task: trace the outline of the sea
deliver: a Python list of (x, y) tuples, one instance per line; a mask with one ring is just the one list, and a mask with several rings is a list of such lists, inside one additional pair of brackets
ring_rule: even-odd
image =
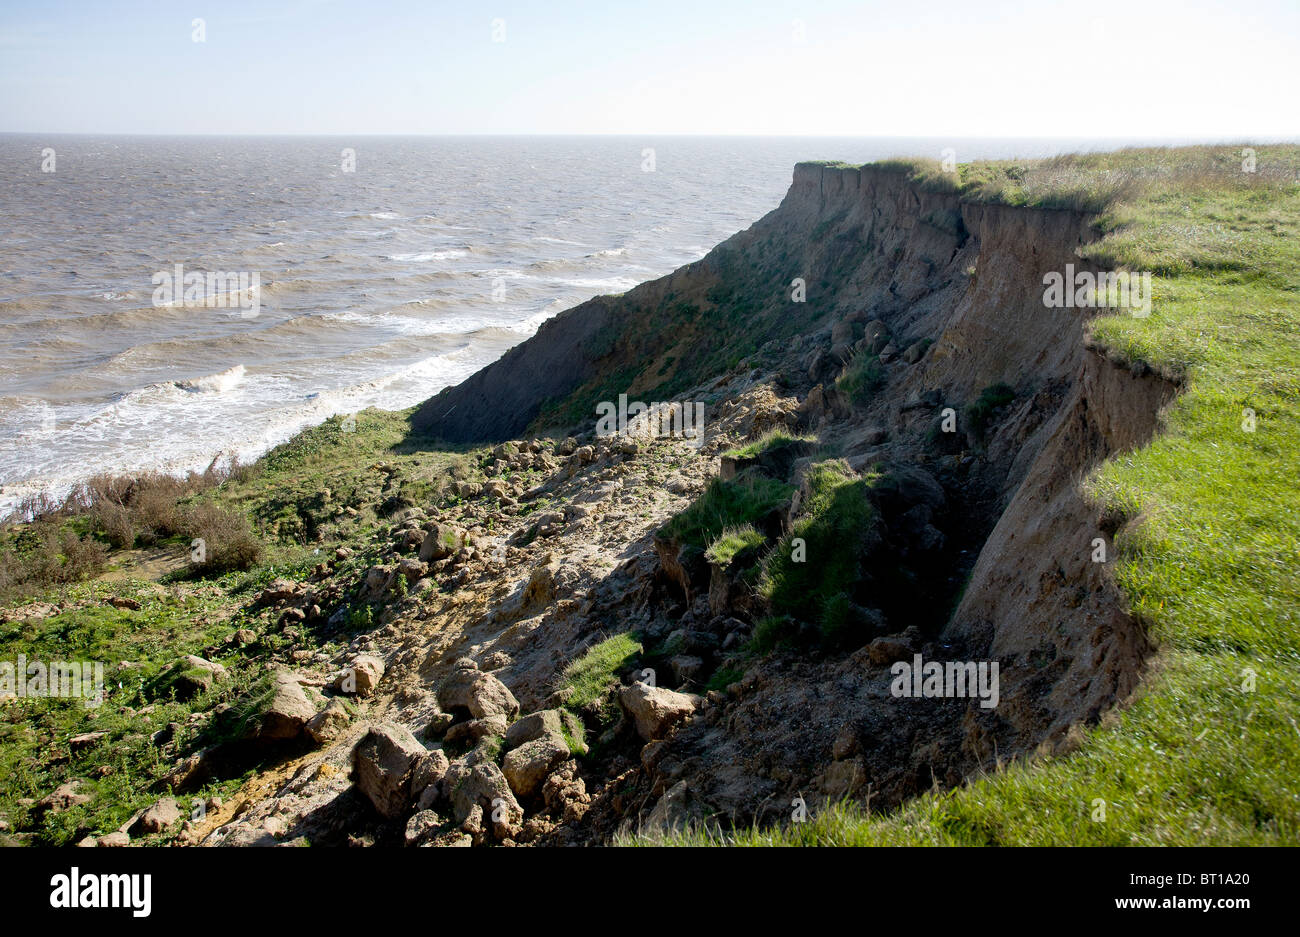
[(864, 161), (900, 155), (968, 159), (1051, 155), (1141, 141), (762, 137), (155, 137), (0, 134), (0, 516), (35, 493), (59, 497), (93, 474), (201, 470), (215, 458), (249, 461), (306, 427), (368, 407), (404, 409), (461, 380), (533, 334), (544, 320), (598, 294), (619, 293), (694, 260), (779, 205), (800, 159)]

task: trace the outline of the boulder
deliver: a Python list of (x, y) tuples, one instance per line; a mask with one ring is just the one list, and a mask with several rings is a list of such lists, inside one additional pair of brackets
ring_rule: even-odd
[(333, 681), (333, 687), (337, 692), (365, 697), (372, 696), (385, 671), (384, 663), (374, 655), (362, 654), (353, 658), (348, 665)]
[(553, 770), (571, 757), (571, 752), (561, 736), (547, 735), (523, 744), (507, 753), (502, 761), (502, 771), (510, 787), (518, 797), (525, 798), (532, 796)]
[(324, 745), (336, 740), (344, 734), (351, 722), (351, 717), (341, 700), (333, 699), (307, 722), (304, 728), (308, 736), (318, 744)]
[(78, 780), (73, 780), (60, 785), (53, 791), (34, 805), (34, 811), (38, 813), (59, 813), (70, 808), (88, 803), (93, 798), (89, 795), (80, 793), (79, 789), (82, 782)]
[(356, 786), (382, 816), (392, 819), (402, 816), (420, 791), (414, 789), (418, 781), (428, 783), (428, 765), (429, 753), (406, 727), (396, 723), (382, 723), (371, 728), (354, 750), (353, 757)]
[(458, 825), (463, 825), (473, 817), (476, 807), (498, 839), (516, 836), (522, 827), (523, 812), (500, 768), (493, 762), (487, 761), (471, 765), (461, 762), (454, 763), (449, 768), (442, 784), (452, 808), (454, 821)]
[(448, 525), (442, 524), (435, 524), (426, 535), (420, 547), (418, 556), (420, 561), (426, 563), (447, 558), (457, 552), (462, 545), (460, 536), (456, 530)]
[(164, 797), (145, 811), (138, 821), (137, 826), (140, 831), (145, 834), (160, 833), (169, 829), (179, 821), (181, 814), (175, 798)]
[(545, 709), (527, 715), (510, 725), (505, 734), (505, 750), (513, 749), (523, 744), (549, 735), (559, 737), (563, 736), (562, 713), (557, 709)]
[(406, 846), (417, 846), (434, 835), (444, 822), (442, 818), (435, 812), (429, 809), (417, 811), (408, 821), (404, 833), (404, 842)]
[(308, 721), (316, 715), (316, 710), (294, 674), (281, 672), (272, 677), (270, 686), (253, 704), (255, 710), (244, 731), (244, 737), (265, 741), (275, 741), (295, 738), (302, 732)]
[(675, 725), (688, 719), (702, 702), (701, 698), (692, 694), (679, 693), (663, 688), (650, 686), (639, 681), (621, 690), (620, 701), (635, 723), (638, 734), (646, 741), (651, 741), (664, 737)]
[(451, 745), (471, 744), (476, 743), (484, 737), (502, 736), (508, 731), (505, 714), (495, 713), (482, 718), (454, 724), (446, 731), (444, 739), (445, 743)]
[(491, 674), (459, 667), (440, 686), (437, 695), (438, 704), (445, 711), (460, 709), (468, 710), (471, 716), (478, 719), (495, 714), (502, 714), (508, 719), (513, 718), (519, 711), (519, 704), (508, 688)]
[(194, 655), (188, 655), (174, 663), (170, 669), (170, 687), (174, 689), (178, 699), (185, 700), (208, 690), (216, 683), (227, 679), (228, 675), (225, 666)]

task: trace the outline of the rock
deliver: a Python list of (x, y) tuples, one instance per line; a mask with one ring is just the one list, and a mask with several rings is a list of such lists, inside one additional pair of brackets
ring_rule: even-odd
[(137, 824), (140, 831), (145, 834), (160, 833), (170, 829), (180, 818), (180, 810), (174, 798), (170, 797), (164, 797), (148, 808), (140, 818)]
[(286, 579), (276, 578), (261, 592), (256, 600), (257, 604), (268, 605), (292, 599), (296, 594), (296, 584)]
[(123, 831), (115, 831), (99, 837), (96, 844), (100, 847), (108, 847), (112, 848), (129, 846), (131, 842), (129, 834)]
[(337, 692), (364, 697), (372, 696), (385, 672), (384, 664), (379, 658), (368, 654), (362, 654), (352, 658), (348, 665), (335, 679), (332, 686)]
[(500, 768), (494, 762), (488, 761), (470, 765), (459, 762), (451, 765), (442, 783), (452, 807), (455, 824), (462, 825), (472, 818), (476, 807), (498, 839), (516, 836), (522, 827), (523, 812)]
[(316, 715), (316, 708), (309, 699), (295, 675), (281, 672), (274, 675), (271, 680), (271, 685), (254, 704), (258, 710), (245, 728), (244, 737), (265, 741), (275, 741), (295, 738), (302, 733), (308, 721)]
[(574, 450), (571, 457), (571, 463), (575, 463), (580, 465), (589, 463), (595, 460), (595, 449), (590, 445), (584, 445)]
[(372, 599), (379, 599), (386, 593), (395, 580), (396, 572), (387, 566), (377, 565), (368, 569), (365, 578), (365, 588), (368, 596)]
[(696, 679), (704, 667), (704, 662), (700, 657), (688, 655), (677, 655), (669, 659), (668, 664), (675, 683), (679, 686)]
[(519, 712), (519, 704), (508, 688), (495, 677), (488, 673), (463, 668), (453, 671), (438, 689), (437, 700), (444, 712), (459, 709), (469, 710), (471, 717), (480, 719), (491, 714), (504, 714), (509, 720)]
[(323, 745), (336, 740), (344, 734), (351, 723), (351, 717), (341, 700), (333, 699), (307, 722), (304, 728), (307, 735), (318, 744)]
[(408, 585), (412, 584), (418, 581), (426, 575), (428, 571), (428, 567), (426, 563), (410, 558), (404, 558), (398, 562), (397, 567), (398, 574), (403, 576), (407, 581)]
[(857, 731), (851, 723), (846, 723), (837, 733), (832, 746), (832, 757), (836, 760), (841, 760), (849, 757), (857, 753), (859, 746)]
[(436, 833), (439, 827), (443, 825), (444, 821), (437, 813), (429, 809), (417, 811), (408, 821), (404, 833), (404, 845), (409, 846), (416, 846)]
[(523, 744), (507, 753), (502, 761), (502, 771), (510, 787), (518, 797), (527, 798), (537, 791), (541, 784), (554, 769), (572, 757), (568, 747), (561, 736), (547, 735)]
[(80, 752), (95, 745), (104, 738), (106, 737), (107, 733), (103, 731), (97, 731), (82, 734), (72, 737), (69, 741), (70, 750), (74, 753)]
[(916, 652), (905, 633), (875, 638), (868, 646), (868, 656), (871, 663), (877, 666), (885, 666), (901, 660), (910, 660)]
[(914, 364), (920, 360), (931, 343), (926, 340), (920, 340), (908, 346), (904, 351), (902, 356), (904, 361), (909, 364)]
[(530, 714), (521, 718), (509, 726), (505, 734), (505, 749), (508, 750), (548, 735), (559, 737), (563, 736), (562, 713), (557, 709), (545, 709)]
[(819, 785), (822, 791), (830, 798), (838, 800), (848, 796), (860, 789), (866, 781), (866, 768), (864, 760), (859, 756), (849, 760), (832, 762), (820, 776)]
[(240, 646), (244, 646), (255, 643), (258, 639), (256, 633), (250, 629), (242, 628), (235, 631), (229, 638), (229, 642)]
[(185, 700), (208, 690), (217, 682), (223, 682), (228, 676), (225, 666), (194, 655), (188, 655), (172, 665), (170, 686), (175, 690), (178, 699)]
[(620, 691), (620, 702), (634, 720), (639, 735), (646, 741), (653, 741), (665, 736), (672, 727), (687, 719), (702, 702), (701, 698), (690, 694), (685, 694), (658, 687), (651, 687), (639, 681)]
[(182, 792), (200, 785), (211, 776), (213, 756), (216, 752), (216, 746), (209, 746), (187, 757), (178, 763), (164, 776), (163, 781), (174, 792)]
[(467, 743), (473, 744), (486, 737), (503, 736), (507, 729), (505, 714), (495, 713), (482, 718), (454, 724), (445, 732), (444, 742), (449, 745), (461, 745)]
[(382, 816), (392, 819), (402, 816), (420, 791), (413, 789), (418, 775), (421, 782), (427, 782), (428, 771), (425, 763), (430, 755), (406, 727), (396, 723), (383, 723), (373, 727), (356, 747), (353, 754), (356, 786)]
[(692, 795), (688, 782), (684, 780), (678, 782), (666, 791), (648, 815), (642, 827), (642, 831), (649, 834), (681, 829), (691, 825), (700, 819), (701, 811)]
[(462, 541), (457, 531), (448, 525), (442, 524), (435, 524), (426, 535), (419, 548), (419, 560), (426, 563), (447, 558), (457, 552), (462, 547)]
[(140, 610), (141, 606), (140, 602), (131, 598), (114, 596), (107, 600), (109, 604), (118, 609), (133, 610)]
[(553, 603), (556, 596), (556, 574), (558, 570), (558, 563), (548, 554), (543, 562), (533, 569), (528, 582), (523, 591), (521, 601), (521, 608), (530, 608)]
[(55, 790), (34, 804), (34, 812), (41, 813), (49, 812), (57, 814), (73, 807), (88, 803), (93, 799), (90, 795), (80, 793), (79, 789), (82, 781), (75, 779), (58, 786)]
[(885, 349), (889, 342), (889, 330), (883, 321), (877, 319), (867, 322), (864, 328), (864, 350), (871, 354), (878, 354)]

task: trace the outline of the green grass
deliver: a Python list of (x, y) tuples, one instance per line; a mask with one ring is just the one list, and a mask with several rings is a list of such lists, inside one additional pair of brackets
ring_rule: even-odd
[[(1134, 612), (1161, 646), (1157, 664), (1133, 705), (1078, 735), (1075, 752), (1019, 762), (950, 792), (926, 795), (882, 816), (849, 805), (823, 811), (807, 824), (762, 830), (696, 831), (669, 839), (679, 843), (897, 845), (1219, 845), (1300, 844), (1300, 517), (1300, 146), (1257, 146), (1258, 173), (1241, 173), (1239, 147), (1128, 150), (1029, 164), (1016, 174), (1004, 163), (964, 167), (957, 181), (966, 197), (1018, 204), (1096, 209), (1106, 236), (1081, 252), (1103, 266), (1153, 272), (1153, 312), (1147, 319), (1112, 314), (1092, 322), (1092, 341), (1119, 363), (1140, 361), (1185, 383), (1159, 434), (1148, 446), (1108, 461), (1087, 482), (1103, 509), (1140, 520), (1120, 533), (1115, 572)], [(1246, 408), (1255, 411), (1254, 432), (1244, 429)], [(1105, 803), (1105, 822), (1093, 820), (1097, 800)]]
[(749, 471), (728, 482), (715, 477), (701, 495), (690, 506), (670, 520), (661, 530), (661, 536), (704, 550), (727, 528), (756, 524), (788, 502), (793, 489), (790, 485)]
[(578, 713), (591, 709), (596, 710), (601, 722), (611, 714), (615, 705), (609, 698), (609, 692), (617, 683), (619, 673), (633, 664), (642, 652), (642, 646), (632, 633), (625, 632), (610, 637), (588, 648), (583, 655), (570, 663), (562, 672), (559, 683), (560, 689), (568, 691), (565, 701), (566, 708)]
[(854, 356), (844, 371), (836, 380), (836, 387), (842, 392), (855, 404), (862, 406), (870, 402), (872, 397), (884, 384), (886, 379), (883, 367), (877, 356), (863, 352)]
[[(816, 623), (827, 643), (836, 643), (853, 631), (853, 604), (850, 596), (862, 575), (860, 549), (871, 528), (874, 511), (867, 497), (873, 479), (858, 477), (843, 461), (831, 460), (811, 465), (806, 479), (807, 497), (800, 506), (801, 516), (768, 557), (758, 587), (776, 615), (801, 618)], [(755, 649), (768, 650), (784, 633), (779, 627), (771, 626), (755, 630)], [(795, 540), (803, 540), (803, 554), (797, 554)]]
[(767, 452), (778, 449), (815, 444), (818, 440), (815, 436), (792, 433), (784, 428), (778, 427), (768, 431), (757, 439), (721, 453), (723, 458), (744, 459), (755, 459)]
[(747, 524), (737, 527), (730, 527), (724, 530), (709, 546), (705, 553), (705, 557), (709, 562), (723, 567), (727, 566), (741, 553), (748, 550), (762, 547), (766, 542), (765, 536), (751, 525)]

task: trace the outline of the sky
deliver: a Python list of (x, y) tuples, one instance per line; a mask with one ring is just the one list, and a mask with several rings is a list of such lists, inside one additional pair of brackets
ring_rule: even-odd
[(1295, 138), (1300, 129), (1300, 0), (1090, 0), (1086, 2), (978, 0), (740, 0), (627, 0), (455, 3), (433, 0), (186, 0), (182, 2), (79, 2), (0, 0), (0, 132), (164, 134), (732, 134), (834, 136), (1094, 136), (1223, 140)]

